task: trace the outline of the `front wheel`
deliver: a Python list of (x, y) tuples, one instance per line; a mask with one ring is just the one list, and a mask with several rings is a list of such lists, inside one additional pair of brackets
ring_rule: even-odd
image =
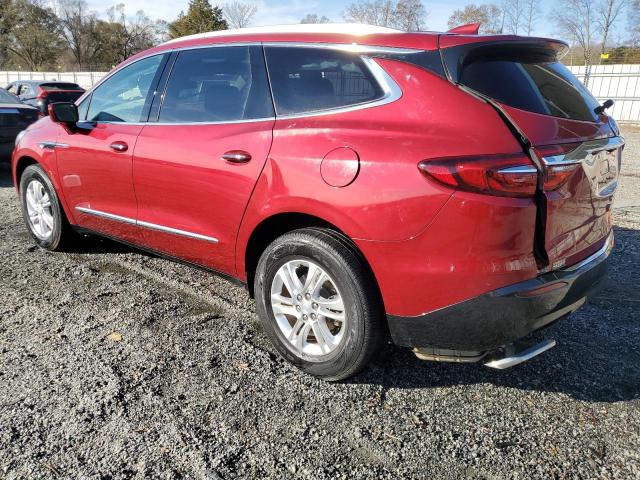
[(384, 338), (384, 314), (377, 287), (363, 258), (348, 240), (335, 232), (324, 229), (311, 228), (293, 231), (278, 238), (266, 248), (259, 261), (254, 282), (258, 314), (263, 328), (275, 347), (283, 357), (307, 373), (329, 380), (340, 380), (351, 376), (363, 369), (380, 348)]
[(75, 235), (67, 221), (52, 183), (42, 168), (35, 164), (27, 167), (22, 174), (20, 180), (20, 186), (21, 202), (23, 217), (31, 235), (38, 245), (44, 249), (56, 251), (61, 249), (72, 241)]

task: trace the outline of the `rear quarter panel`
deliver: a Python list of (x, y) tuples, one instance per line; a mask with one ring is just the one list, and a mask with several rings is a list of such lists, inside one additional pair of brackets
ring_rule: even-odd
[[(491, 107), (454, 87), (441, 77), (404, 62), (377, 59), (378, 63), (392, 76), (403, 92), (401, 99), (389, 104), (347, 112), (276, 120), (274, 139), (270, 155), (247, 208), (239, 233), (236, 252), (238, 273), (241, 277), (245, 271), (244, 261), (246, 245), (253, 230), (264, 220), (277, 213), (298, 212), (316, 216), (334, 225), (353, 239), (383, 242), (402, 242), (414, 238), (423, 232), (454, 191), (427, 180), (416, 167), (420, 160), (485, 153), (513, 153), (521, 150), (517, 142)], [(357, 152), (360, 159), (360, 171), (354, 182), (343, 188), (330, 187), (320, 176), (320, 166), (324, 155), (338, 147), (349, 147)]]

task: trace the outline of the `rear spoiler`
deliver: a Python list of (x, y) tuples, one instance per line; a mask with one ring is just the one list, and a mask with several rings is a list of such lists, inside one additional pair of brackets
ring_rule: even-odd
[(460, 76), (465, 66), (481, 59), (498, 61), (503, 60), (523, 62), (544, 63), (558, 61), (566, 54), (569, 48), (566, 43), (556, 40), (540, 38), (509, 36), (495, 36), (486, 38), (481, 36), (466, 37), (460, 36), (450, 36), (440, 35), (440, 48), (443, 64), (450, 80), (456, 83), (460, 81)]
[(458, 34), (474, 35), (478, 35), (481, 24), (479, 23), (471, 23), (459, 26), (458, 26), (447, 31), (447, 33)]

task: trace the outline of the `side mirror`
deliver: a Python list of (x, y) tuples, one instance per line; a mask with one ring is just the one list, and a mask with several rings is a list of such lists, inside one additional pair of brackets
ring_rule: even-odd
[(75, 125), (79, 120), (79, 116), (77, 107), (74, 103), (64, 102), (54, 103), (48, 105), (49, 116), (53, 122), (68, 125)]

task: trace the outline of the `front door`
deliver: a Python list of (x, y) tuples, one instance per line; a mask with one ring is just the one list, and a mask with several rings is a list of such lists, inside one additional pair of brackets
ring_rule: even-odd
[(163, 55), (156, 55), (133, 63), (116, 72), (94, 90), (90, 97), (86, 97), (79, 109), (86, 117), (79, 124), (81, 128), (64, 131), (56, 141), (58, 171), (66, 201), (78, 225), (103, 233), (132, 241), (136, 240), (136, 228), (129, 228), (136, 223), (137, 206), (132, 177), (133, 154), (137, 138), (143, 127), (153, 95), (152, 84), (156, 81), (163, 59)]
[(138, 204), (138, 222), (145, 245), (173, 256), (230, 274), (235, 274), (234, 252), (236, 236), (246, 206), (266, 160), (271, 145), (274, 114), (266, 77), (262, 48), (258, 46), (214, 46), (179, 52), (172, 67), (157, 117), (144, 126), (138, 138), (133, 161), (133, 177)]

